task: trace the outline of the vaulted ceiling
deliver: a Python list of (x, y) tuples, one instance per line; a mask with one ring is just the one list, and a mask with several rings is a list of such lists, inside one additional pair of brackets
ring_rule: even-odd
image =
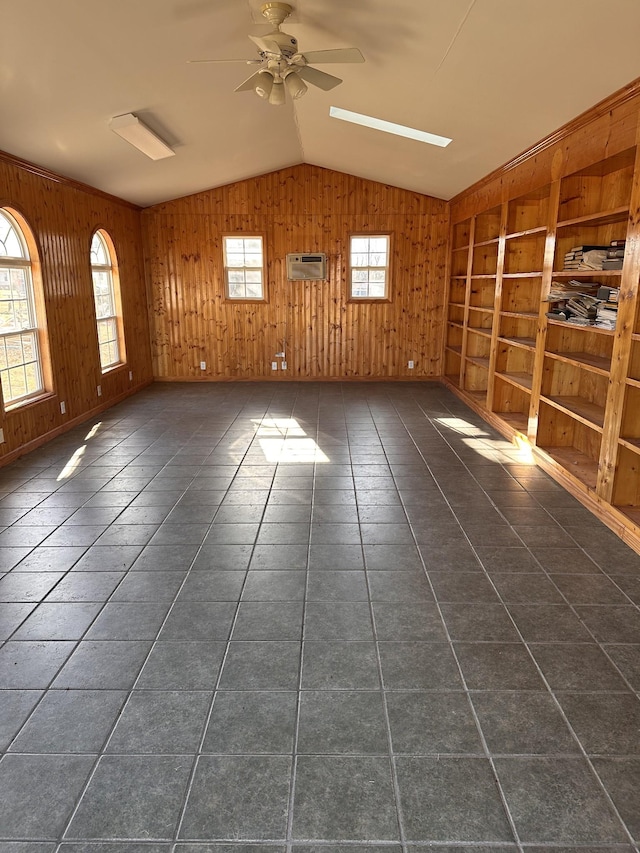
[[(311, 86), (303, 98), (276, 108), (250, 93), (232, 91), (252, 70), (242, 64), (188, 64), (187, 59), (256, 57), (256, 49), (246, 34), (266, 32), (258, 0), (16, 0), (4, 10), (0, 35), (0, 149), (144, 206), (303, 162), (319, 165), (447, 199), (640, 74), (640, 2), (636, 0), (290, 0), (295, 11), (282, 27), (297, 37), (302, 51), (355, 46), (365, 55), (365, 64), (320, 66), (345, 81), (329, 93)], [(134, 112), (175, 147), (175, 157), (153, 163), (108, 130), (111, 116)], [(454, 138), (444, 150), (329, 118), (331, 104)]]

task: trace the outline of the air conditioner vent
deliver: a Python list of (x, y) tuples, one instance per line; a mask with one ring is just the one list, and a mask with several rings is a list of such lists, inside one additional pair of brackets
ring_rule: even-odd
[(294, 281), (299, 280), (309, 281), (322, 280), (326, 280), (326, 254), (322, 253), (314, 254), (287, 254), (287, 278)]

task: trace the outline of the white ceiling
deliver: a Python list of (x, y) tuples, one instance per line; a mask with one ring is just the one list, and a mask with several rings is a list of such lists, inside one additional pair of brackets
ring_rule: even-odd
[[(329, 93), (310, 86), (303, 99), (275, 108), (249, 92), (234, 94), (233, 89), (254, 70), (242, 64), (187, 65), (188, 58), (255, 58), (256, 52), (246, 33), (265, 31), (259, 0), (27, 0), (15, 0), (3, 13), (0, 34), (0, 149), (144, 206), (303, 162), (315, 164), (447, 199), (640, 74), (640, 2), (636, 0), (289, 0), (296, 9), (282, 29), (297, 36), (301, 51), (354, 46), (364, 53), (366, 64), (318, 66), (345, 79), (344, 83)], [(177, 156), (153, 163), (108, 130), (110, 117), (134, 111), (174, 146)], [(448, 149), (437, 148), (328, 118), (331, 104), (454, 138)]]

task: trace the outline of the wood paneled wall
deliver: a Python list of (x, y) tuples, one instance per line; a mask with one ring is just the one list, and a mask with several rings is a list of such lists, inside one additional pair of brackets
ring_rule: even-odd
[[(310, 165), (301, 165), (145, 209), (142, 214), (146, 266), (150, 298), (152, 351), (156, 378), (176, 380), (258, 378), (439, 377), (442, 343), (444, 280), (448, 231), (447, 204), (439, 200)], [(376, 304), (347, 301), (348, 238), (350, 233), (392, 233), (391, 301)], [(237, 232), (264, 234), (267, 259), (268, 302), (244, 304), (225, 301), (221, 235)], [(286, 254), (293, 252), (325, 252), (328, 256), (328, 282), (289, 282), (286, 277)], [(271, 361), (284, 347), (287, 359), (287, 371), (271, 372)], [(414, 360), (415, 370), (408, 371), (407, 361)]]
[[(8, 155), (0, 155), (0, 205), (15, 208), (30, 225), (38, 247), (48, 333), (52, 381), (50, 393), (42, 398), (4, 413), (0, 406), (0, 426), (4, 431), (5, 442), (0, 445), (0, 461), (12, 458), (22, 448), (31, 447), (96, 411), (107, 406), (152, 380), (148, 322), (139, 208), (21, 163)], [(107, 231), (115, 244), (120, 277), (127, 359), (127, 364), (105, 374), (101, 373), (97, 343), (89, 251), (92, 235), (99, 226)], [(66, 402), (66, 414), (61, 414), (60, 401)], [(102, 386), (102, 397), (97, 396), (97, 385)]]

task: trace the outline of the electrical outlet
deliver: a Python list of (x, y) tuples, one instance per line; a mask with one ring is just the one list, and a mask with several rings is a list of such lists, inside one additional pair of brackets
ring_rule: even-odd
[(101, 385), (98, 385), (97, 388), (97, 395), (98, 397), (102, 396), (102, 390)]
[(132, 381), (133, 379), (133, 371), (129, 371), (129, 381)]
[(286, 370), (287, 368), (287, 363), (286, 361), (282, 361), (281, 364), (281, 368), (282, 370)]
[(278, 366), (278, 362), (274, 361), (271, 364), (271, 366), (272, 370), (276, 370), (277, 372)]
[(4, 435), (4, 431), (1, 427), (0, 430), (0, 443), (4, 443), (5, 440)]
[(414, 367), (414, 360), (409, 360), (408, 363), (408, 369), (413, 369)]
[(281, 352), (277, 352), (275, 355), (276, 358), (284, 358), (285, 356), (285, 352), (283, 351)]
[(204, 371), (205, 369), (206, 371), (206, 363), (205, 361), (201, 361), (200, 364), (200, 369)]
[(62, 415), (66, 414), (66, 403), (65, 401), (61, 401), (60, 404), (60, 411)]

